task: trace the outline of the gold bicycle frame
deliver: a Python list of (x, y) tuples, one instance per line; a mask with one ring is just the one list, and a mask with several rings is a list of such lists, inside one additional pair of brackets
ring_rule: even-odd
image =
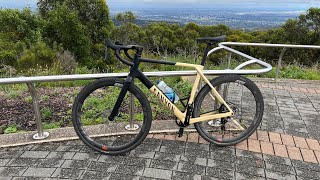
[[(210, 87), (215, 99), (213, 100), (216, 100), (222, 104), (227, 108), (229, 112), (225, 113), (216, 113), (212, 112), (205, 114), (201, 115), (200, 117), (194, 118), (191, 117), (189, 123), (192, 124), (199, 122), (207, 121), (210, 120), (223, 118), (232, 116), (234, 113), (233, 111), (220, 95), (203, 73), (204, 66), (200, 65), (191, 64), (183, 63), (176, 63), (176, 66), (194, 68), (197, 72), (196, 78), (194, 83), (188, 103), (189, 105), (193, 104), (195, 99), (195, 95), (200, 83), (201, 79)], [(169, 109), (173, 111), (174, 115), (183, 123), (185, 122), (186, 114), (186, 112), (181, 112), (166, 96), (158, 87), (154, 85), (149, 90), (157, 96)]]

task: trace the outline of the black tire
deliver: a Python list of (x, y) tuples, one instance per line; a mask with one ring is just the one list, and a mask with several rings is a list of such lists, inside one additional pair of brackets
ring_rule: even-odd
[[(151, 126), (152, 112), (148, 100), (141, 90), (133, 84), (131, 84), (125, 97), (123, 102), (120, 107), (119, 113), (114, 122), (110, 122), (108, 118), (123, 85), (123, 80), (107, 78), (105, 79), (99, 79), (84, 87), (78, 95), (75, 100), (72, 111), (72, 120), (74, 128), (78, 136), (86, 145), (94, 150), (104, 154), (113, 155), (123, 154), (128, 152), (141, 144), (148, 134)], [(130, 120), (129, 115), (129, 110), (130, 94), (134, 95), (134, 102), (135, 106), (134, 111), (135, 115), (139, 115), (134, 117), (134, 124), (139, 125), (139, 129), (132, 131), (125, 130), (125, 126), (129, 124)]]
[[(226, 101), (230, 107), (234, 109), (236, 113), (223, 126), (222, 119), (216, 120), (212, 120), (196, 123), (194, 125), (200, 136), (209, 142), (221, 146), (229, 146), (237, 144), (245, 140), (257, 129), (261, 122), (264, 109), (263, 97), (258, 87), (250, 80), (244, 77), (237, 75), (224, 75), (214, 79), (210, 83), (214, 86), (223, 98), (223, 92), (228, 92), (227, 99)], [(205, 85), (198, 94), (195, 100), (194, 117), (198, 117), (202, 114), (210, 112), (217, 112), (224, 108), (221, 104), (212, 99), (209, 93), (211, 89), (208, 85)], [(239, 91), (234, 89), (241, 86), (243, 88)], [(239, 100), (238, 95), (243, 95)], [(244, 100), (248, 100), (245, 103)], [(243, 105), (247, 105), (244, 108)]]

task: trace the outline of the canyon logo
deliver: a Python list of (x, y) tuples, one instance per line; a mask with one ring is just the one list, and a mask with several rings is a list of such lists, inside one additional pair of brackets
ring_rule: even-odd
[(161, 93), (163, 92), (156, 87), (154, 85), (151, 89), (151, 93), (152, 91), (165, 105), (166, 103), (166, 105), (170, 110), (175, 111), (175, 107), (172, 103), (165, 95), (166, 94)]

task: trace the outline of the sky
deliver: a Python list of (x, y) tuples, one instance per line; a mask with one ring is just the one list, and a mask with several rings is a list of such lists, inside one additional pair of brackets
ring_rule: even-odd
[[(218, 6), (222, 7), (226, 6), (233, 7), (233, 6), (238, 7), (246, 7), (250, 6), (255, 7), (284, 7), (282, 6), (289, 7), (296, 7), (307, 8), (313, 6), (320, 7), (320, 0), (240, 0), (242, 1), (236, 0), (106, 0), (108, 5), (111, 10), (114, 8), (118, 9), (122, 7), (126, 8), (149, 7), (163, 7), (167, 8), (172, 7), (210, 7), (210, 6), (214, 7)], [(18, 8), (20, 9), (24, 7), (29, 6), (32, 8), (36, 8), (36, 2), (39, 0), (0, 0), (0, 7), (5, 8)]]

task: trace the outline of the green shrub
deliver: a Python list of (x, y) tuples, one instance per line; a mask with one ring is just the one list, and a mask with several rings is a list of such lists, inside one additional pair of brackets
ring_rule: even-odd
[(8, 134), (17, 132), (17, 128), (15, 124), (8, 126), (4, 131), (5, 134)]

